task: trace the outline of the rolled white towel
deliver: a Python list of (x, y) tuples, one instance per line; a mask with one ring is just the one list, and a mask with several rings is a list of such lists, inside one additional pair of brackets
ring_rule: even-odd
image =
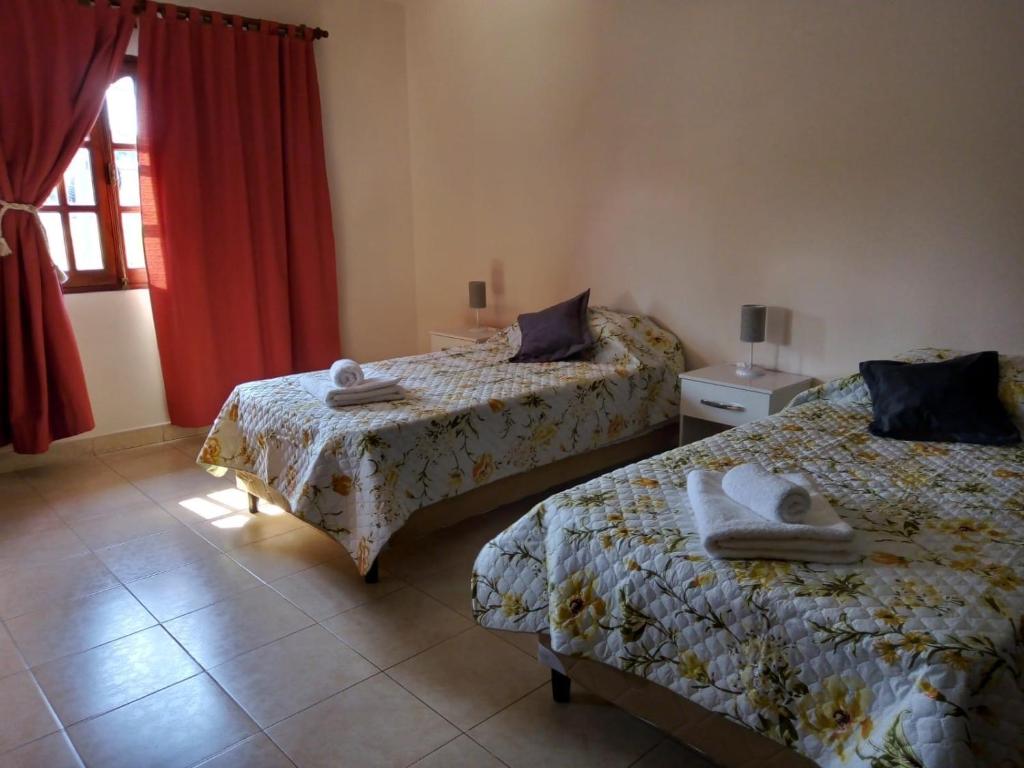
[(371, 377), (364, 378), (362, 382), (348, 387), (338, 388), (339, 392), (345, 395), (350, 395), (367, 394), (390, 389), (396, 388), (399, 382), (398, 378), (392, 377)]
[(759, 464), (745, 463), (731, 469), (723, 477), (722, 488), (732, 500), (752, 510), (765, 519), (791, 523), (799, 523), (805, 520), (811, 508), (811, 497), (807, 483), (792, 481), (793, 475), (782, 476), (771, 473)]
[(361, 384), (364, 380), (364, 374), (362, 368), (356, 361), (349, 359), (341, 359), (334, 362), (330, 368), (330, 374), (331, 378), (338, 387), (346, 388)]
[(305, 391), (330, 407), (340, 407), (404, 399), (407, 395), (403, 388), (399, 387), (395, 379), (366, 379), (363, 384), (350, 388), (337, 387), (326, 372), (302, 375), (299, 379), (300, 385)]
[(738, 559), (775, 559), (836, 564), (856, 562), (863, 557), (853, 529), (843, 521), (820, 493), (811, 492), (811, 509), (804, 523), (792, 524), (766, 519), (728, 496), (722, 488), (723, 473), (706, 470), (694, 470), (686, 476), (688, 497), (702, 545), (712, 557)]

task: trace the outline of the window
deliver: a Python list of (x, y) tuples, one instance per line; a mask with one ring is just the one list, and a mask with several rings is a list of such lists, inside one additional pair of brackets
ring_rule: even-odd
[(87, 139), (78, 150), (60, 182), (40, 209), (40, 219), (47, 236), (52, 259), (68, 276), (64, 292), (116, 289), (145, 286), (147, 282), (143, 241), (137, 139), (136, 81), (134, 59), (126, 62), (123, 75), (108, 88), (103, 110)]

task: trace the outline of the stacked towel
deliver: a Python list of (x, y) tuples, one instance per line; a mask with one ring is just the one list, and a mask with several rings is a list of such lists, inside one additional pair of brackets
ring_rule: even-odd
[(794, 482), (784, 476), (773, 474), (758, 464), (746, 463), (728, 470), (722, 481), (722, 488), (732, 500), (752, 510), (767, 519), (787, 523), (803, 523), (811, 508), (811, 496), (806, 484), (814, 482), (801, 474), (802, 482)]
[(803, 487), (808, 492), (810, 503), (802, 522), (795, 524), (765, 518), (729, 497), (723, 488), (723, 473), (705, 470), (696, 470), (687, 475), (687, 491), (703, 545), (712, 557), (744, 559), (776, 559), (826, 563), (849, 563), (858, 561), (861, 557), (854, 549), (854, 530), (838, 516), (810, 479), (801, 474), (784, 475), (785, 480)]
[(330, 407), (342, 407), (354, 405), (397, 400), (405, 398), (406, 394), (395, 378), (375, 377), (364, 378), (361, 383), (346, 387), (339, 387), (327, 371), (300, 376), (300, 384), (308, 393), (320, 400)]
[(331, 378), (339, 388), (350, 388), (362, 384), (364, 380), (364, 373), (361, 367), (356, 361), (349, 359), (341, 359), (333, 363), (330, 368), (330, 374)]

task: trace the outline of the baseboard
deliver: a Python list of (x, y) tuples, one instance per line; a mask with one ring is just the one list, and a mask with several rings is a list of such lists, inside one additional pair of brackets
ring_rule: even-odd
[(0, 449), (0, 474), (57, 463), (73, 461), (126, 449), (162, 443), (207, 433), (210, 427), (186, 428), (167, 423), (106, 434), (93, 437), (88, 436), (56, 442), (43, 454), (17, 454), (10, 446)]

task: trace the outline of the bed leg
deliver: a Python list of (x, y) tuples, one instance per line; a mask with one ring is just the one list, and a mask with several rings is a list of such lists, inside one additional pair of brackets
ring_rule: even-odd
[(364, 579), (365, 583), (370, 584), (378, 583), (379, 579), (379, 558), (375, 558), (366, 574), (365, 573)]
[(551, 671), (551, 688), (553, 700), (558, 703), (569, 703), (571, 696), (571, 678), (553, 669)]
[(248, 493), (248, 510), (250, 514), (258, 514), (258, 504), (259, 500), (257, 496), (252, 493)]

